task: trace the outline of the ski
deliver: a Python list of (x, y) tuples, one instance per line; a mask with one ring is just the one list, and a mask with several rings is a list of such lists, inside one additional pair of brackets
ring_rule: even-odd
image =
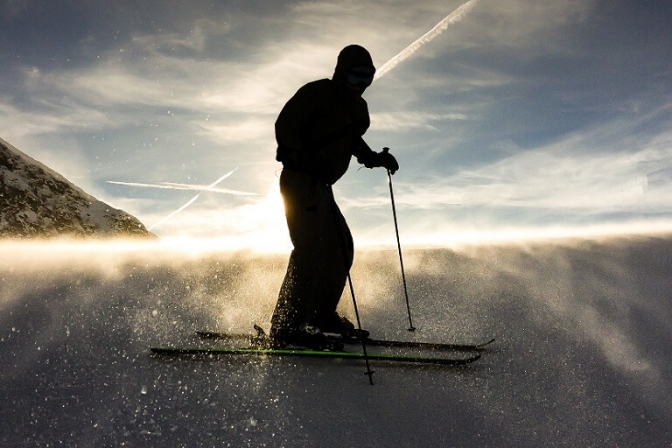
[[(276, 349), (249, 347), (245, 348), (186, 348), (170, 347), (160, 348), (150, 348), (153, 354), (159, 356), (185, 356), (195, 358), (209, 358), (223, 356), (241, 355), (256, 356), (278, 356), (307, 357), (364, 360), (364, 354), (360, 352), (334, 351), (328, 351), (305, 349)], [(450, 358), (398, 355), (391, 354), (367, 353), (370, 360), (400, 363), (427, 364), (450, 366), (461, 366), (469, 364), (480, 359), (481, 355), (477, 355), (465, 358)]]
[[(477, 351), (484, 350), (487, 346), (495, 341), (494, 338), (482, 343), (472, 344), (448, 343), (440, 343), (392, 340), (384, 340), (370, 339), (366, 338), (364, 342), (368, 345), (384, 347), (413, 348), (435, 350)], [(361, 344), (361, 340), (337, 337), (335, 338), (345, 344)]]
[[(394, 348), (400, 348), (438, 350), (473, 351), (478, 351), (485, 350), (487, 346), (494, 342), (494, 338), (484, 342), (472, 344), (464, 343), (442, 343), (388, 340), (370, 339), (368, 338), (364, 340), (366, 345)], [(256, 346), (269, 346), (268, 336), (260, 332), (256, 334), (232, 333), (213, 332), (207, 331), (197, 331), (196, 334), (203, 339), (210, 339), (234, 341), (244, 341)], [(338, 336), (328, 336), (329, 339), (346, 344), (361, 344), (361, 340), (354, 338), (345, 338)]]

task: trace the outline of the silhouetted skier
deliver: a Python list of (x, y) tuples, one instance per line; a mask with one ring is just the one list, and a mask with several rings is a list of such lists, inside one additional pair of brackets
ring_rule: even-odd
[(280, 184), (290, 236), (293, 246), (286, 273), (272, 318), (271, 337), (276, 347), (291, 344), (307, 346), (322, 346), (325, 341), (324, 333), (348, 333), (354, 329), (354, 325), (336, 312), (353, 259), (353, 242), (349, 228), (333, 198), (331, 186), (344, 175), (353, 156), (366, 167), (384, 167), (394, 173), (399, 167), (395, 158), (386, 151), (378, 153), (371, 150), (362, 138), (370, 124), (367, 102), (360, 96), (373, 81), (375, 70), (370, 53), (360, 45), (346, 46), (340, 53), (333, 77), (312, 82), (301, 87), (282, 109), (276, 122), (277, 158), (283, 165)]

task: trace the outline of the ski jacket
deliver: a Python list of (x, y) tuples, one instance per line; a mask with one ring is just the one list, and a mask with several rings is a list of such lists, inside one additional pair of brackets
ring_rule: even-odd
[(313, 173), (319, 180), (331, 185), (344, 175), (348, 168), (352, 155), (356, 156), (361, 164), (366, 162), (374, 153), (361, 138), (371, 124), (367, 104), (363, 98), (349, 94), (346, 89), (346, 77), (349, 69), (359, 65), (366, 65), (374, 69), (370, 55), (364, 48), (354, 45), (345, 48), (339, 56), (333, 77), (308, 83), (299, 89), (296, 93), (285, 105), (279, 115), (275, 124), (276, 137), (278, 148), (276, 159), (282, 162), (285, 169)]

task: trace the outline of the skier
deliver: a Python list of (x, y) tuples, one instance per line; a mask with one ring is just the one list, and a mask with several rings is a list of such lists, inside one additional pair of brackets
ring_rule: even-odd
[(358, 45), (349, 45), (340, 52), (332, 79), (316, 80), (301, 87), (282, 109), (275, 124), (276, 138), (278, 146), (276, 159), (283, 164), (280, 180), (280, 188), (284, 203), (287, 223), (293, 247), (285, 276), (271, 321), (270, 337), (274, 346), (300, 345), (311, 347), (323, 347), (326, 340), (324, 333), (355, 334), (354, 324), (335, 312), (353, 260), (354, 251), (352, 237), (346, 222), (334, 200), (331, 188), (347, 171), (351, 157), (355, 156), (358, 162), (369, 168), (383, 167), (393, 173), (400, 168), (396, 160), (386, 149), (379, 153), (372, 151), (362, 138), (370, 124), (368, 109), (362, 94), (373, 81), (375, 70), (369, 51)]

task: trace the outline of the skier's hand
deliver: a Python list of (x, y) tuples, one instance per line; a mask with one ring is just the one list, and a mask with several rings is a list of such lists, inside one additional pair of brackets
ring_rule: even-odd
[(389, 153), (389, 148), (385, 147), (382, 152), (378, 154), (379, 161), (379, 165), (387, 169), (391, 174), (395, 174), (395, 172), (399, 169), (399, 165), (396, 159), (393, 155)]
[(383, 148), (383, 151), (379, 153), (374, 152), (367, 147), (368, 150), (362, 155), (358, 156), (358, 161), (368, 168), (383, 167), (390, 171), (393, 175), (399, 168), (398, 163), (393, 155), (389, 153), (389, 148)]

